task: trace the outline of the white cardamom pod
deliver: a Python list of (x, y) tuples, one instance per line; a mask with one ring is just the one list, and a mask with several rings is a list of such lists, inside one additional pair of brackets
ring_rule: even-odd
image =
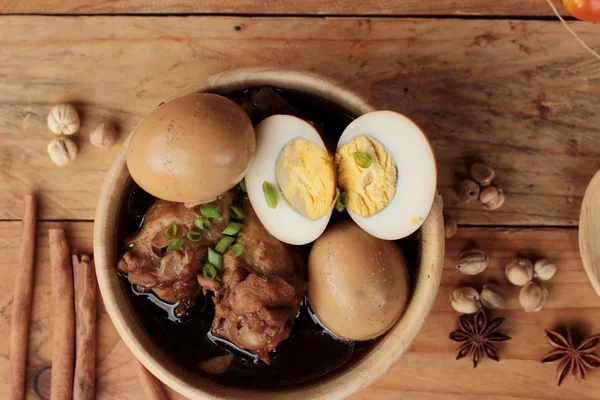
[(66, 104), (60, 104), (53, 107), (50, 111), (47, 117), (47, 124), (49, 129), (54, 133), (58, 135), (62, 134), (67, 135), (71, 135), (77, 132), (80, 126), (80, 119), (76, 110), (72, 105)]
[(59, 166), (63, 166), (68, 164), (72, 162), (76, 158), (78, 150), (76, 145), (71, 139), (65, 138), (61, 138), (53, 140), (49, 143), (47, 147), (47, 151), (51, 159), (55, 164)]
[(489, 186), (481, 191), (479, 199), (486, 209), (490, 210), (494, 210), (502, 206), (505, 200), (505, 196), (503, 190), (499, 189), (494, 186)]
[(480, 296), (477, 290), (473, 288), (469, 287), (462, 287), (453, 291), (450, 298), (453, 309), (458, 312), (464, 314), (471, 314), (477, 312), (481, 306), (480, 300)]
[(545, 304), (548, 296), (548, 290), (538, 282), (532, 281), (524, 286), (521, 290), (519, 297), (519, 302), (524, 311), (529, 312), (537, 312), (541, 310)]
[(471, 177), (483, 187), (490, 185), (495, 176), (495, 172), (492, 168), (485, 164), (481, 163), (476, 163), (471, 166), (470, 173), (471, 171)]
[(475, 248), (473, 249), (466, 250), (460, 253), (458, 261), (456, 267), (461, 273), (468, 275), (474, 275), (478, 274), (487, 268), (489, 262), (489, 258), (486, 252), (480, 249)]
[(89, 137), (90, 141), (94, 146), (99, 147), (110, 147), (114, 145), (118, 140), (118, 136), (116, 131), (113, 125), (107, 122), (102, 122), (91, 132)]
[(530, 260), (523, 258), (514, 259), (506, 266), (505, 271), (506, 276), (511, 283), (518, 286), (524, 286), (533, 279), (533, 265)]
[(505, 304), (505, 292), (501, 285), (491, 282), (487, 282), (483, 287), (480, 295), (481, 301), (483, 306), (489, 309), (500, 309), (504, 308)]
[(549, 259), (541, 259), (536, 261), (534, 265), (534, 277), (544, 281), (549, 280), (553, 277), (556, 272), (557, 268), (555, 264), (550, 263)]

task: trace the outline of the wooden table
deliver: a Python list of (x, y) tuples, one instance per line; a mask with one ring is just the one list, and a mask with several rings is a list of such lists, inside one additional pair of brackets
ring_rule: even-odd
[[(266, 65), (311, 70), (339, 80), (381, 107), (401, 111), (417, 121), (430, 136), (439, 162), (439, 188), (445, 198), (446, 209), (460, 224), (457, 235), (448, 242), (441, 288), (432, 313), (410, 350), (386, 375), (352, 399), (597, 398), (600, 388), (600, 371), (593, 371), (583, 385), (571, 380), (556, 388), (554, 367), (538, 363), (548, 349), (543, 328), (574, 325), (588, 334), (600, 332), (600, 299), (589, 284), (578, 253), (577, 234), (578, 213), (586, 184), (600, 165), (600, 63), (581, 48), (554, 17), (545, 0), (356, 0), (266, 1), (262, 0), (66, 1), (0, 1), (0, 52), (0, 286), (0, 398), (8, 398), (8, 343), (23, 194), (33, 191), (40, 195), (35, 292), (27, 384), (31, 399), (33, 376), (51, 361), (51, 293), (47, 230), (54, 226), (65, 226), (75, 251), (91, 252), (94, 207), (103, 178), (118, 148), (103, 150), (90, 146), (86, 135), (105, 117), (115, 122), (124, 137), (151, 108), (176, 91), (212, 73), (238, 67)], [(501, 346), (502, 362), (484, 361), (475, 371), (468, 360), (455, 361), (457, 346), (447, 338), (457, 321), (447, 297), (458, 284), (482, 284), (492, 277), (504, 283), (503, 265), (518, 254), (554, 259), (560, 268), (549, 286), (550, 298), (545, 309), (537, 314), (525, 314), (517, 304), (517, 289), (512, 289), (507, 309), (496, 314), (507, 318), (504, 331), (514, 339)], [(103, 310), (99, 314), (98, 399), (143, 399), (131, 362), (131, 356)], [(81, 151), (74, 165), (56, 168), (46, 155), (46, 145), (53, 137), (46, 127), (46, 115), (53, 103), (72, 102), (82, 115), (82, 128), (75, 138)], [(497, 182), (508, 195), (503, 208), (489, 213), (474, 205), (458, 204), (455, 190), (473, 160), (485, 161), (497, 169)], [(491, 254), (491, 265), (484, 273), (471, 279), (453, 268), (460, 249), (476, 243)], [(572, 28), (591, 46), (600, 50), (600, 25), (571, 21)]]

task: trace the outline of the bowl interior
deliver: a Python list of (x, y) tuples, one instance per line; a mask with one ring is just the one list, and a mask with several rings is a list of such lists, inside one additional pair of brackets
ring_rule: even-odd
[[(94, 238), (94, 249), (99, 286), (108, 312), (121, 337), (138, 359), (158, 378), (177, 391), (191, 398), (263, 399), (272, 398), (300, 399), (313, 398), (343, 398), (367, 385), (388, 370), (415, 338), (430, 310), (439, 285), (444, 251), (443, 225), (441, 213), (441, 198), (437, 197), (430, 214), (420, 230), (418, 264), (412, 267), (416, 275), (413, 283), (411, 299), (403, 315), (396, 325), (382, 337), (370, 351), (348, 368), (343, 368), (320, 379), (297, 386), (265, 390), (224, 386), (184, 368), (170, 357), (147, 333), (134, 312), (119, 280), (115, 265), (118, 255), (117, 213), (126, 193), (126, 189), (130, 178), (125, 162), (128, 139), (113, 164), (103, 187), (97, 209)], [(213, 76), (198, 84), (188, 87), (174, 97), (201, 91), (225, 94), (248, 88), (269, 85), (319, 98), (337, 105), (351, 115), (357, 116), (373, 110), (372, 106), (350, 91), (322, 77), (305, 73), (262, 68), (231, 71)]]

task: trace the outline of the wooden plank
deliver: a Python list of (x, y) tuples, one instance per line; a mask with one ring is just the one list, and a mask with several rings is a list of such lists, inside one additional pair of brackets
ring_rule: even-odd
[[(521, 16), (554, 16), (546, 0), (504, 0), (500, 1), (478, 0), (358, 0), (284, 0), (278, 1), (256, 0), (205, 0), (201, 1), (185, 0), (128, 0), (112, 1), (72, 0), (68, 1), (52, 0), (42, 1), (0, 0), (0, 13), (16, 13), (27, 14), (32, 13), (55, 14), (142, 14), (146, 13), (159, 14), (171, 13), (184, 14), (271, 14), (284, 15), (289, 14), (332, 15), (421, 15), (442, 16), (446, 15)], [(564, 11), (560, 0), (552, 0), (559, 10)]]
[[(395, 399), (432, 399), (441, 397), (451, 399), (565, 398), (594, 399), (600, 389), (600, 371), (592, 371), (585, 383), (578, 385), (572, 378), (559, 388), (554, 387), (555, 370), (553, 365), (543, 365), (538, 361), (549, 349), (543, 334), (544, 328), (561, 326), (565, 324), (576, 326), (588, 334), (600, 332), (600, 300), (587, 279), (577, 250), (577, 231), (573, 229), (505, 229), (459, 228), (457, 235), (447, 242), (447, 254), (441, 286), (432, 312), (411, 348), (390, 371), (370, 387), (351, 398), (358, 400)], [(451, 309), (448, 298), (453, 289), (461, 285), (473, 285), (478, 288), (491, 278), (506, 285), (510, 293), (506, 310), (496, 311), (495, 315), (507, 318), (502, 331), (514, 338), (501, 346), (501, 363), (486, 360), (475, 371), (468, 360), (455, 360), (457, 345), (446, 337), (455, 328), (458, 315)], [(144, 399), (137, 377), (130, 363), (131, 354), (118, 336), (102, 306), (98, 318), (98, 399)], [(29, 400), (36, 398), (31, 390), (33, 375), (51, 361), (52, 316), (50, 272), (47, 230), (59, 223), (40, 223), (38, 229), (38, 245), (32, 326), (27, 383)], [(556, 262), (559, 271), (548, 285), (550, 294), (546, 307), (540, 313), (528, 314), (520, 310), (517, 299), (518, 288), (510, 286), (503, 275), (503, 268), (509, 259), (517, 255), (544, 256)], [(0, 325), (0, 398), (7, 398), (8, 349), (11, 309), (11, 297), (18, 258), (19, 222), (0, 222), (0, 241), (3, 245), (3, 256), (0, 262), (0, 315), (4, 323)], [(491, 260), (489, 268), (478, 276), (470, 277), (461, 274), (453, 266), (460, 250), (476, 244), (490, 253)], [(92, 245), (92, 222), (61, 224), (67, 229), (71, 244), (76, 251), (90, 252)], [(172, 399), (183, 399), (171, 392)]]
[[(310, 70), (337, 79), (363, 95), (379, 107), (398, 110), (413, 118), (430, 135), (439, 163), (439, 187), (452, 214), (462, 224), (577, 225), (581, 199), (588, 181), (600, 166), (600, 112), (600, 64), (579, 46), (558, 22), (540, 21), (469, 20), (424, 20), (349, 18), (147, 17), (4, 17), (0, 17), (0, 168), (0, 219), (19, 219), (21, 194), (36, 189), (43, 195), (39, 213), (42, 219), (93, 219), (96, 200), (104, 175), (117, 149), (96, 149), (86, 141), (90, 130), (105, 117), (116, 121), (124, 137), (151, 108), (182, 88), (210, 74), (232, 68), (265, 65)], [(73, 102), (82, 114), (82, 129), (74, 137), (81, 149), (75, 164), (57, 169), (46, 155), (46, 144), (55, 136), (46, 129), (45, 117), (52, 104), (63, 101)], [(504, 207), (488, 213), (475, 205), (458, 205), (453, 191), (465, 177), (471, 160), (483, 160), (497, 169), (497, 182), (508, 194)], [(600, 25), (573, 22), (572, 27), (593, 47), (600, 48)]]

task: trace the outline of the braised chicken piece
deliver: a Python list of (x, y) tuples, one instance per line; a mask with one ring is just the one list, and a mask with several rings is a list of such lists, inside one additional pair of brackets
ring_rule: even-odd
[[(243, 349), (253, 352), (266, 362), (270, 361), (268, 353), (274, 350), (280, 342), (288, 337), (306, 289), (304, 262), (298, 249), (277, 240), (265, 230), (247, 199), (242, 206), (247, 215), (241, 222), (243, 226), (236, 236), (236, 242), (244, 245), (244, 252), (236, 258), (231, 247), (223, 254), (223, 266), (214, 279), (210, 276), (205, 276), (202, 271), (207, 258), (208, 246), (213, 248), (222, 236), (222, 231), (230, 221), (229, 208), (233, 201), (234, 193), (230, 191), (211, 204), (219, 206), (222, 214), (222, 219), (211, 219), (212, 230), (202, 232), (202, 238), (197, 241), (188, 240), (187, 233), (191, 230), (199, 231), (195, 226), (196, 217), (202, 216), (199, 205), (189, 209), (183, 204), (158, 200), (147, 212), (141, 229), (126, 240), (129, 248), (118, 263), (118, 269), (127, 274), (130, 282), (146, 289), (151, 289), (163, 300), (173, 303), (179, 301), (188, 304), (202, 291), (214, 291), (215, 315), (211, 329), (214, 335), (228, 340)], [(180, 248), (168, 250), (169, 243), (178, 239), (182, 239)]]
[[(230, 220), (229, 209), (234, 197), (233, 191), (229, 191), (211, 204), (219, 207), (223, 217), (219, 219), (211, 219), (212, 229), (208, 231), (202, 231), (202, 238), (198, 241), (190, 241), (186, 235), (191, 230), (199, 231), (195, 226), (195, 219), (202, 215), (199, 205), (189, 209), (181, 203), (175, 203), (162, 200), (157, 200), (146, 213), (143, 224), (139, 231), (126, 239), (129, 249), (118, 262), (118, 269), (127, 274), (130, 282), (146, 289), (152, 289), (159, 297), (168, 302), (174, 302), (181, 300), (188, 302), (194, 299), (200, 292), (200, 287), (196, 278), (205, 259), (208, 247), (218, 242), (222, 231)], [(183, 239), (179, 249), (168, 250), (169, 242), (175, 239)], [(165, 233), (168, 229), (176, 234), (169, 239)]]
[(243, 227), (237, 235), (237, 242), (244, 245), (244, 253), (236, 258), (230, 248), (224, 255), (221, 282), (222, 287), (213, 299), (215, 304), (215, 315), (211, 330), (214, 335), (229, 340), (241, 348), (257, 354), (264, 362), (270, 362), (268, 353), (276, 348), (279, 343), (288, 337), (306, 289), (305, 266), (298, 249), (281, 242), (270, 235), (262, 225), (250, 205), (249, 201), (244, 201), (244, 208), (247, 215), (243, 222)]

